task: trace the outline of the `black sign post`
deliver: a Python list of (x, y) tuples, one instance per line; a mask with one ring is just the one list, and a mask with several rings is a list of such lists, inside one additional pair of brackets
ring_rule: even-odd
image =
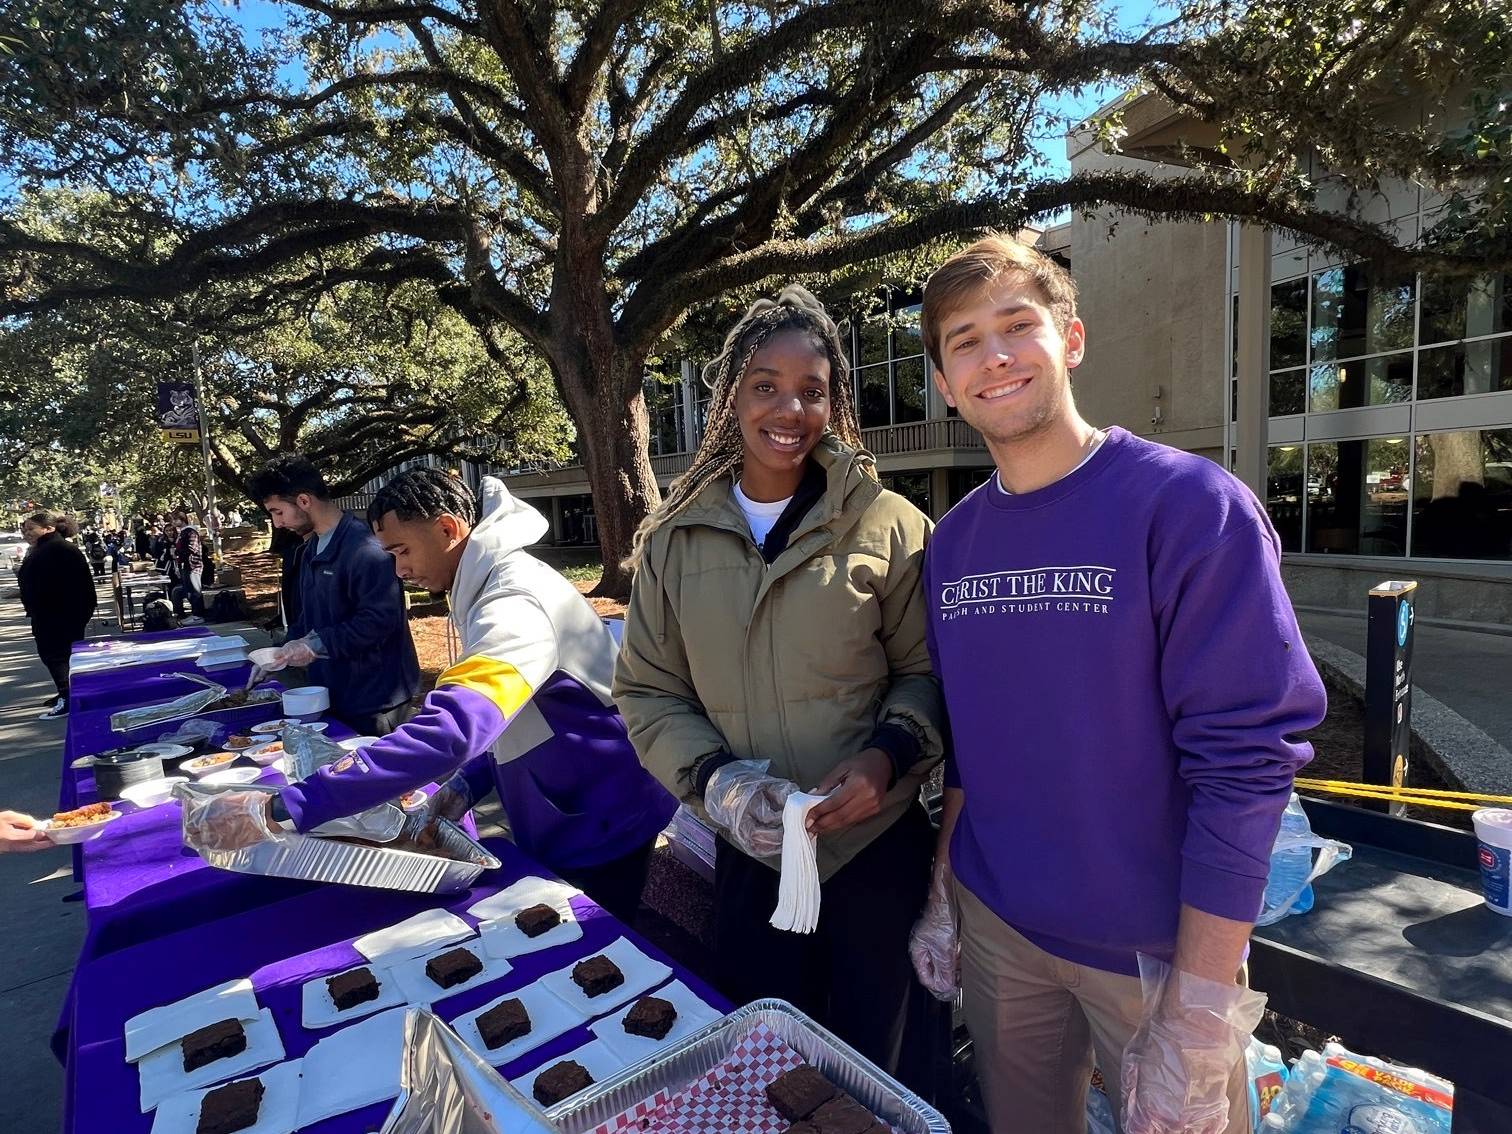
[[(1406, 783), (1411, 733), (1411, 669), (1416, 581), (1385, 581), (1369, 591), (1366, 673), (1363, 774), (1364, 783), (1401, 787)], [(1376, 808), (1397, 816), (1403, 811), (1404, 805), (1378, 802)]]

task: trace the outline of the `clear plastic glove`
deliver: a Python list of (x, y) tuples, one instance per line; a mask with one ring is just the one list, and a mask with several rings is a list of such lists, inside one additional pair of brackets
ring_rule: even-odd
[(910, 934), (909, 955), (920, 983), (938, 1000), (952, 1003), (959, 992), (959, 940), (956, 913), (951, 893), (951, 873), (948, 863), (939, 863), (934, 870), (929, 894), (923, 911)]
[(184, 845), (196, 851), (226, 851), (242, 849), (272, 839), (279, 833), (272, 821), (269, 811), (271, 795), (265, 792), (232, 791), (209, 795), (195, 794), (183, 798), (182, 830)]
[(423, 810), (426, 819), (439, 818), (457, 822), (470, 810), (472, 803), (466, 793), (449, 783), (444, 785), (431, 795)]
[(1228, 1125), (1228, 1085), (1251, 1033), (1262, 1017), (1266, 996), (1237, 984), (1221, 983), (1178, 970), (1142, 953), (1138, 957), (1145, 1008), (1142, 1021), (1123, 1053), (1121, 1076), (1123, 1127), (1125, 1134), (1221, 1134)]
[(303, 668), (308, 666), (316, 659), (325, 656), (323, 646), (317, 634), (313, 633), (302, 638), (292, 640), (279, 647), (264, 648), (253, 651), (248, 657), (254, 662), (253, 674), (248, 684), (249, 689), (263, 680), (271, 673), (280, 671), (291, 666)]
[(770, 857), (781, 853), (783, 840), (783, 811), (787, 798), (798, 790), (795, 783), (766, 775), (770, 761), (736, 760), (717, 769), (709, 779), (704, 796), (705, 809), (711, 821), (723, 828), (726, 836), (739, 850), (754, 857)]
[(29, 815), (12, 811), (0, 811), (0, 853), (11, 852), (23, 853), (44, 850), (53, 845), (40, 828), (36, 819)]

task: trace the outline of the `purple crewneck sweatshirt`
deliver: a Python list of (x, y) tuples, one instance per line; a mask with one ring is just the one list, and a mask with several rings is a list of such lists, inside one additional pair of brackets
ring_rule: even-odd
[(991, 479), (959, 503), (940, 523), (928, 547), (924, 586), (930, 607), (929, 644), (944, 689), (954, 741), (945, 779), (964, 791), (964, 804), (949, 850), (958, 880), (1025, 938), (1063, 959), (1133, 976), (1136, 951), (1171, 957), (1181, 905), (1248, 922), (1258, 915), (1271, 849), (1296, 770), (1311, 758), (1311, 746), (1296, 737), (1323, 719), (1326, 700), (1279, 575), (1279, 543), (1259, 502), (1218, 464), (1112, 429), (1093, 458), (1064, 478), (1035, 492), (1008, 496)]

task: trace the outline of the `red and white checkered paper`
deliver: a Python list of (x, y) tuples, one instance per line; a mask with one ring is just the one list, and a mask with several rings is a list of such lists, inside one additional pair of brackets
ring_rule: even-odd
[(757, 1024), (727, 1059), (675, 1095), (665, 1088), (593, 1130), (593, 1134), (711, 1134), (783, 1134), (791, 1124), (766, 1100), (765, 1087), (782, 1074), (806, 1062), (802, 1056), (763, 1024)]

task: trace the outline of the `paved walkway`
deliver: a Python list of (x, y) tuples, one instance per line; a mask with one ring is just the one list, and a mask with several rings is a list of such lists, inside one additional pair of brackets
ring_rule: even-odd
[[(20, 1131), (52, 1131), (60, 1127), (64, 1073), (47, 1045), (85, 933), (82, 904), (62, 900), (78, 890), (72, 878), (70, 852), (61, 848), (30, 854), (0, 854), (0, 898), (5, 908), (0, 940), (0, 1050), (4, 1081), (14, 1089), (7, 1092), (7, 1128)], [(54, 686), (37, 658), (11, 570), (0, 569), (0, 714), (0, 808), (49, 817), (56, 808), (65, 725), (63, 718), (44, 722), (36, 719)]]
[[(1424, 625), (1416, 625), (1413, 652), (1413, 683), (1454, 710), (1506, 748), (1512, 751), (1512, 636)], [(1297, 612), (1303, 631), (1364, 656), (1367, 622), (1365, 614)]]

